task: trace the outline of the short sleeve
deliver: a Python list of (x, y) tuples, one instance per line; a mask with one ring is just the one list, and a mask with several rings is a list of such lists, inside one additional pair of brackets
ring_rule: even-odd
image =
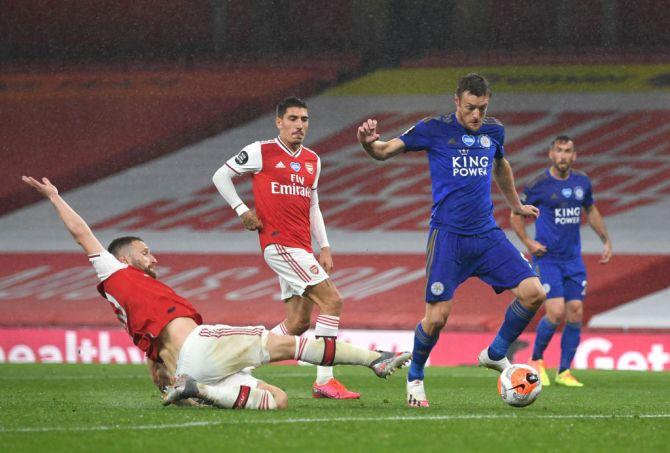
[(583, 206), (588, 207), (594, 204), (594, 200), (592, 190), (592, 186), (590, 180), (587, 180), (587, 182), (584, 195)]
[(431, 137), (429, 131), (428, 125), (426, 120), (422, 120), (416, 124), (399, 136), (399, 139), (404, 142), (406, 150), (411, 151), (418, 151), (430, 148), (431, 144)]
[(112, 254), (105, 250), (98, 254), (93, 255), (89, 255), (89, 260), (93, 266), (100, 281), (104, 281), (117, 271), (128, 267), (128, 265), (122, 263), (115, 258)]
[(520, 196), (520, 199), (522, 203), (531, 205), (535, 205), (538, 201), (537, 190), (528, 186), (527, 185), (524, 189), (524, 190)]
[(260, 142), (255, 142), (245, 147), (236, 155), (230, 158), (225, 164), (238, 175), (251, 172), (256, 174), (262, 170), (262, 159), (261, 146)]
[(495, 133), (493, 142), (496, 148), (495, 150), (494, 157), (496, 159), (500, 159), (504, 157), (505, 153), (504, 145), (505, 137), (505, 132), (504, 128), (501, 124)]

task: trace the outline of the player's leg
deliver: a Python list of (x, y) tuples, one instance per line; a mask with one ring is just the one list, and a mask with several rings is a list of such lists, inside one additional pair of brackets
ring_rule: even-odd
[(219, 408), (257, 410), (263, 410), (286, 409), (288, 402), (287, 395), (280, 389), (258, 380), (246, 372), (239, 372), (228, 377), (216, 384), (203, 384), (186, 374), (179, 375), (174, 385), (169, 387), (164, 403), (166, 405), (190, 398), (196, 398)]
[(269, 333), (264, 348), (269, 357), (269, 361), (273, 362), (293, 359), (300, 360), (317, 365), (331, 366), (336, 365), (357, 365), (369, 367), (380, 377), (387, 377), (407, 363), (411, 356), (409, 352), (401, 352), (373, 351), (330, 338), (309, 339), (301, 337), (287, 336), (280, 336)]
[[(318, 307), (320, 312), (315, 325), (315, 337), (336, 339), (338, 335), (340, 315), (342, 308), (342, 296), (329, 278), (313, 286), (306, 288), (305, 297), (312, 301)], [(360, 393), (350, 391), (340, 382), (334, 378), (332, 367), (324, 366), (317, 366), (317, 375), (316, 380), (313, 385), (313, 397), (317, 398), (356, 399), (360, 398)]]
[(537, 311), (546, 299), (546, 294), (539, 279), (534, 272), (531, 265), (525, 258), (511, 243), (500, 229), (495, 229), (480, 238), (479, 246), (483, 251), (479, 259), (479, 265), (476, 273), (498, 293), (508, 289), (514, 294), (515, 300), (508, 306), (501, 326), (491, 345), (480, 353), (478, 361), (481, 366), (501, 371), (510, 364), (506, 356), (510, 346), (518, 337), (528, 325)]
[(571, 387), (582, 387), (583, 383), (579, 382), (570, 372), (570, 367), (580, 341), (583, 315), (583, 299), (586, 293), (586, 271), (582, 260), (580, 258), (564, 264), (566, 277), (565, 281), (566, 317), (566, 323), (562, 333), (561, 344), (561, 356), (556, 383), (560, 385)]
[[(285, 247), (271, 243), (264, 251), (264, 256), (268, 265), (278, 274), (282, 293), (282, 299), (291, 299), (295, 296), (302, 297), (301, 301), (288, 307), (292, 311), (287, 313), (287, 317), (293, 315), (297, 318), (296, 324), (300, 327), (309, 322), (311, 311), (310, 302), (318, 306), (320, 311), (315, 328), (315, 336), (320, 337), (336, 337), (339, 326), (339, 319), (342, 306), (342, 298), (326, 273), (312, 254), (302, 249)], [(347, 390), (345, 386), (334, 378), (331, 367), (318, 367), (317, 368), (317, 377), (313, 387), (313, 397), (327, 397), (341, 399), (350, 399), (359, 398), (360, 394)], [(276, 333), (285, 333), (281, 330), (289, 331), (285, 324), (281, 324), (272, 331)]]
[(425, 315), (415, 328), (412, 358), (406, 386), (407, 404), (411, 407), (429, 407), (429, 402), (426, 395), (424, 385), (424, 371), (425, 365), (432, 350), (439, 340), (439, 334), (446, 323), (451, 310), (453, 293), (460, 283), (469, 276), (471, 269), (463, 264), (459, 254), (464, 248), (464, 238), (433, 227), (430, 231), (426, 252), (426, 262)]
[(530, 364), (539, 372), (543, 387), (551, 384), (544, 361), (543, 356), (545, 350), (552, 338), (557, 328), (563, 321), (565, 314), (565, 302), (563, 297), (549, 297), (545, 303), (546, 313), (544, 317), (540, 320), (536, 329), (536, 335)]
[(433, 348), (437, 344), (441, 330), (445, 325), (449, 316), (452, 304), (452, 300), (430, 303), (426, 303), (426, 308), (424, 317), (418, 324), (415, 329), (412, 355), (412, 359), (407, 379), (407, 404), (412, 407), (429, 407), (429, 402), (426, 395), (424, 387), (424, 373), (425, 365)]

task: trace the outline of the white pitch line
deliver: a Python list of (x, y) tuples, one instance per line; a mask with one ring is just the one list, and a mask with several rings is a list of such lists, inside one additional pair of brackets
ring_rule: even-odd
[(224, 425), (271, 425), (337, 422), (391, 422), (436, 420), (440, 421), (459, 420), (474, 420), (517, 419), (526, 418), (530, 420), (547, 419), (551, 420), (564, 419), (670, 419), (670, 414), (614, 414), (610, 415), (602, 414), (550, 415), (536, 415), (520, 416), (513, 414), (506, 415), (498, 414), (481, 415), (475, 414), (470, 415), (465, 414), (461, 415), (409, 416), (375, 417), (298, 418), (253, 420), (219, 420), (165, 424), (157, 424), (126, 426), (116, 425), (81, 427), (45, 427), (23, 428), (0, 428), (0, 434), (22, 433), (59, 432), (79, 432), (124, 430), (133, 431), (175, 429)]

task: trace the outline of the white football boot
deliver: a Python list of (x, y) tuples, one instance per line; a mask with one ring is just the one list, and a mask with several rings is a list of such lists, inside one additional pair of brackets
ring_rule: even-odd
[(489, 357), (488, 352), (488, 347), (480, 352), (478, 356), (478, 362), (479, 366), (484, 367), (495, 370), (501, 372), (512, 364), (510, 362), (506, 356), (499, 360), (493, 360)]
[(416, 379), (418, 380), (407, 381), (407, 405), (410, 407), (426, 408), (430, 406), (426, 396), (424, 386), (424, 381)]

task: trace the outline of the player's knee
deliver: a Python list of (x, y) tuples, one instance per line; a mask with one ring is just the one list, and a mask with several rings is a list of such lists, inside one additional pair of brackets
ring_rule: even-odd
[(540, 287), (539, 288), (533, 287), (526, 291), (522, 298), (518, 298), (523, 306), (534, 311), (538, 310), (546, 300), (546, 294), (544, 290)]
[(323, 300), (323, 306), (319, 308), (321, 309), (322, 313), (326, 314), (330, 314), (338, 316), (341, 312), (343, 303), (343, 298), (337, 293)]
[(564, 310), (560, 309), (549, 309), (547, 306), (546, 316), (549, 321), (553, 324), (558, 324), (562, 323), (565, 314)]
[(291, 326), (290, 330), (290, 334), (293, 335), (299, 336), (306, 332), (309, 329), (310, 325), (310, 320), (309, 318), (307, 319), (302, 319), (296, 320), (294, 324)]
[(424, 329), (428, 335), (433, 336), (438, 335), (442, 328), (446, 325), (447, 317), (440, 313), (436, 313), (425, 317), (422, 322)]

